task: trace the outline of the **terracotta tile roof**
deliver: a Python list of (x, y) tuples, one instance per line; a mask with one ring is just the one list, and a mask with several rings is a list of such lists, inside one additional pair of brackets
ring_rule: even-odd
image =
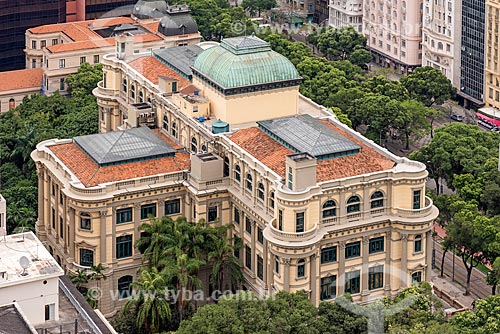
[(126, 180), (134, 178), (143, 177), (186, 170), (190, 169), (190, 158), (189, 154), (182, 152), (176, 153), (174, 157), (167, 157), (149, 160), (104, 167), (100, 167), (83, 152), (74, 142), (70, 143), (50, 146), (49, 148), (76, 176), (86, 187), (90, 187), (105, 183)]
[[(348, 177), (391, 169), (395, 164), (395, 162), (385, 157), (365, 144), (360, 140), (326, 120), (322, 120), (322, 122), (337, 132), (361, 146), (361, 153), (354, 155), (318, 161), (317, 172), (317, 182), (322, 182), (335, 179)], [(293, 152), (267, 135), (256, 127), (239, 130), (230, 136), (230, 139), (241, 147), (255, 158), (263, 163), (282, 177), (285, 178), (285, 165), (286, 155), (293, 153)]]
[(190, 82), (186, 79), (182, 77), (176, 72), (152, 56), (144, 56), (135, 59), (128, 63), (131, 67), (140, 73), (150, 81), (154, 84), (158, 84), (158, 77), (163, 76), (178, 80), (178, 89), (181, 89), (190, 85)]
[[(93, 36), (99, 36), (89, 28), (90, 24), (92, 28), (99, 28), (111, 26), (119, 24), (128, 23), (133, 23), (132, 19), (128, 17), (118, 17), (114, 18), (111, 18), (73, 22), (57, 24), (45, 25), (32, 28), (28, 29), (32, 34), (44, 34), (60, 32), (65, 32), (69, 37), (73, 39), (70, 35), (74, 34), (75, 40), (81, 40), (78, 36), (82, 37), (84, 39), (88, 39), (84, 37), (89, 37), (88, 33)], [(79, 35), (83, 33), (85, 35)]]
[(58, 53), (74, 51), (81, 50), (98, 48), (105, 47), (114, 46), (114, 38), (105, 38), (107, 39), (90, 40), (59, 44), (47, 47), (48, 50), (52, 53)]
[(158, 32), (158, 28), (160, 21), (158, 21), (160, 20), (148, 23), (141, 23), (141, 27), (142, 26), (148, 30), (154, 33), (156, 33)]
[(42, 68), (37, 68), (33, 69), (27, 69), (11, 71), (0, 72), (0, 91), (4, 91), (11, 90), (27, 88), (41, 88), (42, 84), (43, 70)]
[(292, 151), (280, 144), (256, 127), (236, 131), (234, 134), (230, 135), (230, 139), (249, 153), (255, 158), (263, 163), (282, 177), (285, 177), (285, 161), (286, 155), (294, 153)]
[(185, 148), (181, 145), (175, 142), (170, 138), (163, 133), (162, 133), (160, 129), (154, 129), (153, 131), (170, 145), (173, 149), (177, 150), (181, 150)]
[(191, 95), (194, 94), (195, 91), (200, 91), (202, 90), (192, 84), (190, 84), (190, 85), (183, 88), (184, 89), (179, 90), (179, 93), (187, 95)]
[(158, 36), (150, 33), (146, 33), (144, 34), (134, 35), (134, 42), (137, 43), (142, 43), (154, 41), (158, 41), (163, 40)]

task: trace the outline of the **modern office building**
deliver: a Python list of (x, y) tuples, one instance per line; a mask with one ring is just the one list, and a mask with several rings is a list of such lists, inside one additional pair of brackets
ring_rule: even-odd
[[(462, 5), (461, 46), (461, 51), (460, 55), (461, 63), (460, 86), (457, 90), (458, 95), (463, 98), (466, 105), (480, 105), (484, 104), (485, 62), (485, 50), (487, 54), (493, 55), (495, 50), (491, 48), (491, 42), (489, 42), (489, 49), (485, 49), (486, 4), (486, 0), (463, 0)], [(495, 13), (491, 16), (492, 22), (491, 27), (496, 26), (494, 21)], [(488, 71), (495, 70), (494, 60)], [(494, 38), (495, 33), (494, 30), (489, 30), (492, 34), (490, 41)], [(490, 8), (494, 9), (494, 5)]]
[(362, 33), (362, 29), (363, 9), (362, 11), (363, 1), (361, 0), (331, 0), (329, 6), (329, 25), (333, 27), (341, 27), (352, 26), (358, 33)]
[(65, 22), (66, 12), (66, 0), (45, 0), (29, 1), (7, 0), (2, 2), (0, 13), (0, 71), (23, 69), (25, 65), (23, 50), (25, 46), (25, 31), (29, 28), (44, 25)]
[(367, 45), (375, 57), (376, 62), (385, 67), (390, 67), (398, 71), (405, 72), (411, 72), (416, 66), (420, 66), (422, 63), (421, 39), (422, 35), (422, 0), (409, 1), (403, 0), (382, 1), (370, 0), (365, 0), (363, 4), (363, 32), (367, 39)]
[(314, 6), (313, 22), (322, 26), (326, 23), (328, 22), (329, 16), (329, 0), (316, 0)]
[[(141, 264), (141, 254), (132, 245), (141, 236), (137, 227), (151, 216), (184, 216), (191, 221), (204, 219), (211, 224), (233, 225), (232, 236), (242, 241), (243, 247), (239, 253), (244, 272), (244, 286), (260, 295), (271, 295), (281, 290), (291, 291), (306, 290), (315, 304), (349, 291), (356, 301), (365, 303), (380, 297), (393, 295), (413, 282), (430, 279), (432, 248), (431, 224), (439, 213), (425, 193), (427, 173), (423, 164), (393, 155), (338, 121), (327, 109), (301, 96), (298, 90), (301, 79), (292, 63), (271, 49), (269, 44), (253, 36), (223, 39), (220, 45), (198, 49), (184, 46), (168, 53), (134, 54), (127, 51), (131, 46), (117, 36), (118, 50), (103, 57), (104, 77), (95, 90), (100, 112), (101, 134), (39, 143), (31, 156), (37, 165), (39, 188), (37, 233), (53, 250), (65, 269), (72, 272), (102, 262), (106, 268), (102, 289), (121, 292), (127, 291)], [(112, 315), (124, 301), (104, 296), (99, 307), (105, 315)], [(203, 276), (204, 287), (208, 286), (208, 279)]]
[(461, 5), (462, 1), (458, 0), (443, 1), (437, 2), (430, 0), (424, 0), (423, 5), (424, 7), (422, 33), (423, 37), (422, 42), (422, 66), (430, 66), (440, 70), (452, 83), (454, 87), (459, 87), (460, 81), (460, 61), (461, 53), (460, 48), (461, 42), (461, 29), (456, 27), (461, 27), (461, 22), (462, 18), (461, 11)]

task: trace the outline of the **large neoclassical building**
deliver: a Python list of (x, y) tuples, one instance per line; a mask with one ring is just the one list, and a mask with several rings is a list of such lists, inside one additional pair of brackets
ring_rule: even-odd
[[(73, 271), (98, 263), (106, 264), (105, 289), (124, 292), (135, 278), (142, 256), (132, 245), (140, 236), (137, 227), (151, 216), (185, 216), (190, 220), (204, 219), (213, 224), (233, 225), (232, 234), (244, 244), (238, 253), (244, 270), (244, 286), (260, 295), (270, 295), (281, 290), (291, 291), (306, 290), (315, 304), (347, 292), (357, 301), (365, 303), (382, 296), (393, 295), (413, 282), (431, 279), (431, 224), (439, 212), (424, 192), (427, 172), (423, 164), (393, 155), (338, 121), (330, 111), (299, 95), (300, 78), (295, 68), (286, 58), (271, 50), (269, 44), (253, 36), (224, 39), (219, 45), (184, 46), (143, 54), (129, 52), (133, 40), (117, 36), (116, 53), (103, 56), (104, 76), (94, 93), (98, 100), (101, 133), (70, 139), (54, 139), (39, 143), (32, 156), (36, 163), (39, 177), (39, 218), (36, 226), (38, 236), (50, 246), (50, 250), (66, 270)], [(112, 315), (121, 302), (105, 295), (99, 307), (107, 315)]]

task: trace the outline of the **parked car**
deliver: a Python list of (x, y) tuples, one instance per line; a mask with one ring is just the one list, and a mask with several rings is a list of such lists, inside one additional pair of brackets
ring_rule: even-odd
[(452, 114), (450, 118), (455, 121), (462, 122), (463, 120), (463, 116), (456, 114)]

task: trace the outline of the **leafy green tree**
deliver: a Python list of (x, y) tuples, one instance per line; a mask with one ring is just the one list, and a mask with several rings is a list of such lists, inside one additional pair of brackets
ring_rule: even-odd
[(132, 283), (132, 286), (137, 290), (134, 296), (127, 301), (124, 308), (125, 312), (135, 310), (136, 325), (138, 329), (145, 329), (147, 333), (159, 333), (164, 325), (171, 317), (170, 302), (166, 297), (166, 291), (167, 285), (162, 273), (161, 275), (155, 267), (151, 269), (141, 271), (139, 280)]
[(497, 286), (500, 281), (500, 257), (497, 257), (493, 263), (491, 265), (491, 269), (486, 277), (486, 283), (492, 287), (492, 295), (496, 295)]
[(372, 56), (370, 52), (363, 48), (359, 48), (357, 49), (356, 49), (350, 54), (348, 58), (351, 63), (360, 67), (364, 66), (372, 61)]
[(348, 27), (330, 28), (325, 31), (320, 33), (316, 41), (316, 45), (321, 52), (331, 59), (338, 59), (343, 60), (348, 59), (354, 51), (366, 47), (366, 38), (362, 35), (355, 31), (353, 27), (349, 26)]
[(66, 83), (68, 86), (68, 92), (74, 97), (81, 96), (85, 96), (92, 95), (92, 90), (97, 87), (97, 83), (103, 79), (102, 68), (102, 64), (91, 65), (88, 63), (84, 63), (80, 65), (77, 73), (70, 75), (66, 78)]
[(261, 15), (261, 11), (265, 10), (269, 10), (277, 6), (276, 0), (243, 0), (241, 4), (242, 7), (249, 11), (250, 16), (254, 17), (257, 12), (259, 18)]
[(455, 327), (456, 333), (471, 334), (494, 334), (500, 332), (500, 295), (490, 296), (484, 299), (478, 300), (476, 301), (474, 310), (459, 313), (451, 320), (451, 324)]
[(430, 128), (430, 124), (428, 122), (426, 118), (426, 110), (424, 106), (419, 102), (414, 100), (408, 100), (401, 102), (402, 113), (398, 115), (399, 117), (395, 119), (393, 127), (397, 128), (401, 132), (405, 135), (405, 149), (409, 151), (410, 141), (410, 137), (415, 137), (419, 138), (426, 134)]
[(400, 79), (403, 86), (405, 86), (410, 93), (411, 98), (416, 99), (423, 103), (425, 106), (430, 107), (435, 104), (440, 105), (450, 98), (452, 96), (453, 90), (451, 83), (439, 70), (428, 66), (417, 67), (411, 74)]

